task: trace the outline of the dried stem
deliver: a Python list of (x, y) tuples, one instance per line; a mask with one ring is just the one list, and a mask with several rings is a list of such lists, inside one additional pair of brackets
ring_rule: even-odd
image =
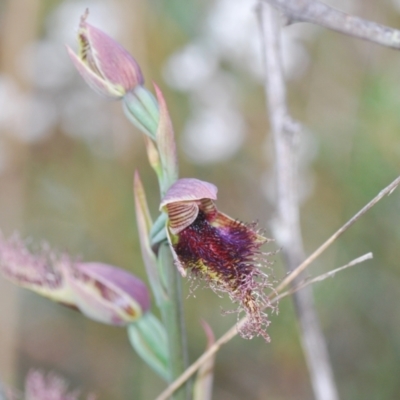
[(383, 25), (348, 14), (333, 8), (317, 0), (263, 0), (283, 13), (287, 19), (289, 23), (300, 22), (310, 22), (345, 34), (376, 43), (390, 48), (400, 49), (400, 31)]
[[(269, 5), (260, 3), (258, 9), (258, 13), (264, 58), (265, 72), (265, 93), (267, 100), (267, 111), (269, 115), (275, 155), (275, 178), (277, 218), (273, 226), (274, 230), (274, 235), (281, 247), (287, 271), (291, 271), (304, 260), (305, 256), (303, 249), (297, 188), (299, 179), (297, 175), (297, 154), (294, 144), (300, 129), (290, 129), (294, 125), (289, 117), (286, 102), (286, 91), (281, 62), (280, 35), (280, 24), (279, 17), (275, 9)], [(300, 327), (302, 345), (310, 375), (315, 398), (319, 400), (335, 400), (339, 399), (324, 337), (319, 322), (314, 303), (311, 287), (297, 293), (293, 296), (296, 312)]]
[[(166, 400), (198, 370), (202, 367), (201, 366), (208, 362), (224, 344), (228, 342), (237, 335), (238, 329), (246, 323), (246, 318), (244, 318), (236, 325), (231, 328), (210, 347), (176, 380), (163, 391), (155, 400)], [(276, 292), (272, 292), (270, 296), (271, 304), (273, 304), (285, 297), (304, 288), (306, 286), (311, 284), (328, 278), (345, 269), (358, 264), (372, 258), (372, 253), (368, 253), (365, 255), (357, 258), (344, 266), (328, 272), (310, 280), (304, 284), (289, 291), (277, 296)]]
[(302, 282), (297, 286), (290, 290), (282, 293), (277, 296), (274, 300), (280, 300), (280, 299), (296, 292), (314, 283), (322, 281), (328, 278), (333, 277), (339, 272), (343, 270), (361, 263), (365, 261), (373, 258), (373, 254), (370, 252), (353, 260), (349, 263), (343, 266), (311, 279), (308, 279)]

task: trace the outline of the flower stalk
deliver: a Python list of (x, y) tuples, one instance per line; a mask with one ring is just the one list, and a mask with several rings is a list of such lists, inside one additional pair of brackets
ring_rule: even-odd
[[(167, 244), (165, 231), (166, 217), (164, 213), (153, 223), (152, 223), (143, 186), (139, 175), (136, 171), (134, 183), (134, 193), (136, 208), (136, 212), (143, 258), (154, 295), (156, 299), (156, 303), (160, 310), (164, 326), (167, 333), (168, 361), (169, 373), (167, 377), (169, 382), (173, 381), (178, 376), (185, 370), (188, 363), (187, 350), (186, 335), (184, 323), (181, 289), (181, 280), (173, 261), (172, 255)], [(175, 393), (175, 399), (184, 400), (188, 391), (188, 385)], [(150, 240), (153, 235), (163, 238), (157, 242), (157, 258), (153, 251)]]
[[(152, 284), (152, 289), (158, 305), (167, 334), (170, 380), (172, 381), (184, 371), (188, 364), (187, 345), (181, 290), (181, 279), (175, 265), (170, 249), (168, 248), (165, 224), (167, 219), (164, 213), (161, 213), (158, 219), (153, 223), (148, 224), (149, 229), (140, 231), (142, 242), (146, 241), (146, 249), (143, 255), (144, 260), (152, 259), (152, 268), (147, 268), (150, 280), (154, 282), (154, 275), (157, 275), (157, 285)], [(141, 91), (141, 95), (144, 100), (141, 104), (147, 107), (139, 107), (137, 97), (132, 97), (130, 93), (124, 97), (124, 110), (130, 121), (145, 133), (145, 142), (149, 163), (155, 172), (158, 180), (161, 197), (165, 194), (169, 188), (178, 179), (178, 167), (174, 134), (166, 103), (159, 88), (155, 86), (157, 98), (156, 106), (147, 99), (151, 97), (143, 94), (147, 92)], [(137, 208), (137, 221), (143, 220), (144, 212), (149, 220), (148, 206), (143, 206), (146, 202), (143, 188), (138, 173), (135, 178), (135, 197), (137, 205), (139, 196), (142, 196), (142, 210)], [(188, 385), (175, 394), (175, 400), (187, 399)], [(152, 121), (152, 118), (157, 118), (156, 124), (144, 122), (142, 121)], [(157, 273), (155, 273), (154, 262), (155, 258), (157, 262)]]

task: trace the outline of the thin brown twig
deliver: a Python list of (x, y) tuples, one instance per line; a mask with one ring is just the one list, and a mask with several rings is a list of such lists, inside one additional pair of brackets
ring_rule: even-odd
[(283, 13), (287, 18), (289, 23), (300, 22), (307, 22), (316, 24), (336, 31), (341, 33), (379, 44), (391, 48), (400, 49), (400, 30), (394, 29), (390, 27), (352, 15), (346, 13), (331, 7), (322, 2), (315, 0), (263, 0)]
[[(237, 335), (238, 329), (246, 323), (246, 318), (242, 318), (239, 323), (231, 328), (222, 336), (187, 369), (185, 371), (182, 375), (168, 386), (155, 400), (166, 400), (204, 364), (212, 357), (214, 356), (221, 346), (228, 342)], [(341, 267), (318, 276), (308, 281), (303, 285), (294, 288), (291, 290), (276, 296), (276, 292), (272, 292), (270, 296), (270, 302), (273, 304), (285, 297), (304, 288), (306, 286), (319, 281), (329, 278), (342, 270), (358, 264), (371, 258), (372, 258), (372, 253), (368, 253), (365, 255), (360, 257)]]
[(335, 269), (311, 279), (308, 279), (302, 282), (297, 286), (289, 290), (278, 295), (274, 300), (279, 300), (282, 298), (292, 294), (310, 285), (324, 280), (328, 278), (333, 277), (339, 272), (343, 270), (351, 267), (373, 258), (373, 254), (370, 252), (353, 260), (349, 263), (341, 267)]

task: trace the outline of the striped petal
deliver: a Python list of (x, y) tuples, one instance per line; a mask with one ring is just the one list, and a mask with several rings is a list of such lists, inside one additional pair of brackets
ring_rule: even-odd
[(194, 222), (197, 217), (199, 210), (198, 205), (194, 202), (184, 202), (180, 203), (171, 203), (166, 206), (169, 219), (169, 228), (172, 234), (176, 235), (183, 230), (189, 226)]

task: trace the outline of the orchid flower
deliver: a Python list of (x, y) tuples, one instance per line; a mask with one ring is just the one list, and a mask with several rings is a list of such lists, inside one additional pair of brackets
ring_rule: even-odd
[(263, 310), (267, 308), (274, 309), (264, 293), (264, 289), (273, 287), (268, 276), (259, 268), (268, 263), (267, 257), (268, 253), (261, 252), (259, 247), (271, 240), (263, 236), (256, 228), (255, 224), (244, 224), (224, 214), (217, 209), (214, 202), (217, 198), (217, 187), (210, 183), (191, 178), (192, 179), (181, 179), (172, 185), (161, 202), (160, 209), (168, 214), (167, 229), (167, 236), (176, 265), (182, 276), (186, 276), (188, 272), (194, 276), (202, 279), (214, 290), (220, 292), (227, 292), (233, 302), (239, 303), (238, 312), (244, 311), (247, 316), (247, 323), (241, 330), (242, 337), (251, 338), (255, 335), (261, 335), (268, 341), (269, 337), (265, 330), (269, 323), (267, 315)]

